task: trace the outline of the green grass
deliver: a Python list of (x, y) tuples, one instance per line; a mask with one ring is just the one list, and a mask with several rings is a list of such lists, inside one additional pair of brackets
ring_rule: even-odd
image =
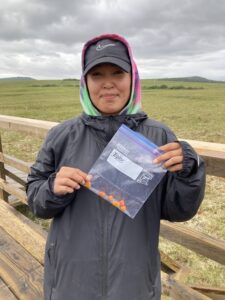
[(75, 81), (7, 81), (0, 81), (0, 108), (1, 114), (32, 118), (38, 119), (58, 121), (59, 122), (78, 114), (80, 110), (78, 87), (79, 83)]
[(186, 139), (190, 139), (221, 143), (225, 143), (225, 92), (225, 84), (200, 83), (196, 83), (164, 82), (153, 82), (150, 80), (143, 81), (143, 86), (150, 85), (160, 85), (165, 84), (169, 87), (173, 87), (181, 85), (185, 87), (202, 88), (198, 90), (176, 89), (167, 90), (163, 89), (143, 90), (143, 105), (150, 117), (161, 121), (167, 124), (170, 128), (174, 130), (178, 136)]
[[(183, 223), (187, 226), (211, 236), (225, 241), (225, 179), (212, 176), (207, 176), (206, 195), (198, 212), (194, 218), (189, 221)], [(178, 261), (181, 265), (185, 265), (191, 267), (191, 272), (186, 281), (191, 284), (199, 284), (220, 287), (225, 287), (225, 267), (211, 260), (197, 254), (183, 247), (167, 241), (160, 237), (160, 248), (174, 259)]]
[[(148, 113), (149, 117), (166, 123), (180, 138), (206, 141), (220, 143), (225, 143), (225, 84), (176, 82), (149, 80), (142, 80), (142, 88), (143, 110)], [(61, 122), (77, 115), (82, 111), (79, 101), (79, 81), (0, 81), (0, 114)], [(215, 237), (225, 240), (225, 179), (207, 176), (207, 186), (206, 195), (198, 214), (191, 220), (184, 224)], [(225, 267), (198, 255), (182, 247), (160, 239), (160, 248), (180, 263), (191, 267), (192, 271), (186, 282), (225, 287)], [(43, 141), (39, 138), (16, 132), (1, 130), (4, 152), (11, 155), (29, 162), (34, 160)]]
[[(143, 109), (147, 112), (150, 117), (165, 123), (175, 131), (178, 136), (187, 139), (193, 139), (221, 143), (225, 143), (225, 119), (224, 115), (225, 109), (225, 84), (176, 82), (167, 81), (143, 80), (142, 83), (143, 89), (142, 93), (143, 103)], [(59, 122), (75, 116), (81, 112), (81, 107), (79, 101), (79, 81), (37, 81), (0, 81), (0, 114), (10, 115), (55, 121)], [(155, 86), (159, 86), (165, 85), (169, 88), (147, 89), (147, 87)], [(183, 89), (174, 89), (177, 87), (183, 87)]]

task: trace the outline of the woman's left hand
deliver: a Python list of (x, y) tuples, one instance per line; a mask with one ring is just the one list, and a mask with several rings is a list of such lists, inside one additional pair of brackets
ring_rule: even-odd
[(164, 153), (156, 158), (153, 162), (156, 163), (163, 163), (163, 167), (170, 171), (170, 172), (174, 172), (181, 171), (183, 168), (183, 158), (184, 160), (182, 148), (179, 142), (172, 142), (159, 147), (159, 149), (164, 151), (166, 153)]

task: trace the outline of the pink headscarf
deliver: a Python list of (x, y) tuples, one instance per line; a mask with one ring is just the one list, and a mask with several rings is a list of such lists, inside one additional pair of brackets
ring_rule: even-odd
[(122, 36), (115, 34), (102, 34), (104, 35), (97, 36), (90, 40), (86, 42), (83, 48), (82, 53), (82, 74), (80, 84), (80, 99), (84, 112), (89, 115), (94, 116), (102, 115), (93, 105), (89, 96), (89, 95), (84, 75), (83, 76), (84, 64), (84, 60), (87, 48), (92, 44), (100, 40), (105, 39), (118, 40), (126, 46), (129, 56), (131, 62), (132, 74), (132, 82), (131, 89), (130, 98), (127, 105), (119, 114), (135, 114), (141, 110), (141, 96), (140, 81), (137, 67), (133, 57), (131, 49), (128, 43)]

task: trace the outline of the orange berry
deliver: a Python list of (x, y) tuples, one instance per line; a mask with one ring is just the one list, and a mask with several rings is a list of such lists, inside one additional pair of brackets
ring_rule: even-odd
[(101, 197), (103, 197), (107, 194), (103, 191), (99, 191), (98, 195)]
[(117, 201), (113, 201), (113, 203), (112, 203), (114, 206), (119, 208), (120, 206), (119, 202)]
[(122, 199), (119, 201), (120, 205), (121, 206), (125, 206), (125, 201), (126, 200)]
[(91, 182), (90, 181), (86, 181), (84, 185), (86, 188), (90, 188), (91, 186)]
[(126, 206), (120, 206), (120, 210), (124, 212), (126, 211)]
[(109, 195), (108, 198), (108, 200), (112, 202), (114, 198), (113, 195)]

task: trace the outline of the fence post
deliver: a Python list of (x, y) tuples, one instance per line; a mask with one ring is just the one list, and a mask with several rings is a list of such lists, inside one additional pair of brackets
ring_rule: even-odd
[[(4, 164), (5, 163), (0, 161), (0, 178), (4, 180), (6, 180), (5, 171)], [(2, 199), (6, 201), (7, 203), (8, 201), (8, 192), (7, 194), (4, 190), (0, 188), (0, 199)], [(0, 155), (1, 153), (3, 154), (2, 142), (1, 141), (1, 133), (0, 136)]]

